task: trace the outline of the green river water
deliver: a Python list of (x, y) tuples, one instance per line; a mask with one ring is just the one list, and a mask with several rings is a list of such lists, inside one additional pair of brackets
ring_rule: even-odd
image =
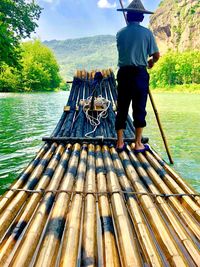
[[(55, 127), (62, 113), (64, 104), (66, 104), (68, 93), (63, 92), (57, 93), (17, 93), (0, 93), (0, 194), (2, 194), (18, 176), (23, 169), (31, 160), (42, 145), (41, 137), (50, 135)], [(200, 127), (200, 95), (196, 94), (168, 93), (153, 93), (163, 126), (166, 135), (168, 140), (172, 155), (175, 162), (173, 168), (200, 193), (200, 151), (199, 147)], [(165, 152), (160, 135), (151, 106), (148, 103), (148, 116), (147, 118), (148, 126), (145, 130), (144, 135), (149, 137), (151, 146), (168, 162), (168, 159)]]

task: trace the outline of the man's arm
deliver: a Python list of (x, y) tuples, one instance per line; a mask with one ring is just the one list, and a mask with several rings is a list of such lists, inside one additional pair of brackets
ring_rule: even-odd
[(152, 54), (150, 59), (148, 61), (148, 68), (150, 69), (154, 66), (154, 62), (155, 63), (159, 60), (160, 56), (160, 54), (161, 53), (157, 52), (153, 54)]

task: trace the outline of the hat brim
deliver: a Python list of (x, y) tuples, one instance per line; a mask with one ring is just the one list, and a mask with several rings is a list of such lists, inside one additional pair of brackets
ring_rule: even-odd
[(147, 14), (153, 14), (155, 13), (147, 10), (141, 10), (126, 8), (120, 8), (122, 9), (117, 9), (117, 11), (130, 12), (138, 13)]

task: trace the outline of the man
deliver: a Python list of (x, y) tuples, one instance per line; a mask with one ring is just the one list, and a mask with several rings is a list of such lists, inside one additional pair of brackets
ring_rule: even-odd
[(133, 115), (136, 139), (135, 144), (135, 152), (137, 153), (145, 151), (149, 147), (142, 144), (142, 135), (143, 129), (146, 125), (145, 116), (146, 118), (146, 105), (149, 87), (149, 75), (146, 68), (152, 68), (159, 58), (159, 51), (152, 32), (148, 29), (140, 25), (144, 18), (144, 14), (152, 14), (153, 12), (146, 10), (140, 0), (134, 0), (126, 9), (118, 9), (118, 11), (123, 11), (127, 12), (127, 27), (120, 30), (117, 34), (117, 45), (119, 58), (118, 62), (119, 70), (117, 75), (118, 85), (118, 109), (115, 126), (117, 133), (118, 140), (117, 143), (117, 151), (121, 153), (125, 147), (123, 140), (123, 132), (126, 127), (126, 123), (130, 103), (132, 100)]

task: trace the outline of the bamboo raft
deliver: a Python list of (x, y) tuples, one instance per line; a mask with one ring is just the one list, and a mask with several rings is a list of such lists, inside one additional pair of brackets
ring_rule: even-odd
[[(74, 79), (67, 105), (55, 129), (50, 137), (43, 138), (44, 144), (33, 160), (22, 173), (16, 181), (0, 199), (0, 266), (45, 266), (103, 266), (112, 267), (123, 266), (127, 267), (148, 266), (200, 266), (200, 196), (152, 149), (142, 154), (134, 155), (134, 127), (129, 116), (125, 136), (128, 149), (118, 154), (115, 149), (116, 135), (114, 128), (117, 95), (114, 75), (110, 70), (102, 71), (104, 79), (100, 82), (94, 80), (94, 73), (79, 72)], [(93, 133), (93, 127), (86, 118), (80, 100), (88, 98), (92, 94), (100, 95), (110, 101), (107, 116), (101, 119), (101, 123)], [(94, 107), (89, 113), (96, 117), (100, 110)], [(90, 138), (84, 136), (91, 131)], [(149, 140), (144, 138), (144, 143)]]

